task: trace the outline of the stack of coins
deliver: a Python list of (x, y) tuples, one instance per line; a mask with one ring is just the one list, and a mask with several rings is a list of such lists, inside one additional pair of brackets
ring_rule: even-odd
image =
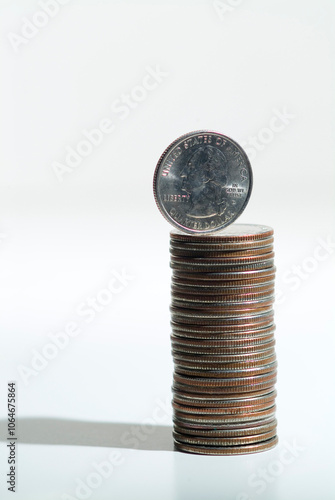
[(270, 449), (277, 444), (275, 409), (276, 358), (275, 353), (273, 301), (275, 273), (273, 245), (273, 231), (269, 226), (234, 224), (227, 228), (210, 234), (188, 234), (175, 230), (170, 233), (171, 266), (173, 270), (171, 316), (172, 332), (171, 337), (174, 366), (173, 398), (175, 446), (177, 450), (198, 454), (225, 455), (252, 453)]

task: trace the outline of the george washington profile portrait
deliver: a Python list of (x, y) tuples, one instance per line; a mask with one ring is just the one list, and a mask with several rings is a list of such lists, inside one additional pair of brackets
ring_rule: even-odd
[(223, 214), (227, 206), (227, 201), (225, 195), (225, 187), (227, 183), (227, 160), (223, 152), (212, 146), (208, 145), (196, 150), (189, 158), (186, 164), (182, 169), (180, 176), (182, 180), (182, 184), (181, 189), (189, 195), (188, 214), (189, 216), (201, 218)]

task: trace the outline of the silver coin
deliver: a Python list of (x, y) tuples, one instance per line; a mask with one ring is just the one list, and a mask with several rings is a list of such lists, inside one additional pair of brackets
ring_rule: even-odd
[[(172, 320), (170, 323), (173, 331), (180, 331), (179, 336), (186, 336), (193, 337), (193, 333), (197, 335), (200, 334), (204, 334), (206, 339), (206, 334), (215, 335), (217, 334), (225, 336), (229, 334), (234, 338), (235, 334), (250, 336), (268, 334), (270, 327), (272, 333), (275, 329), (275, 325), (273, 324), (274, 314), (272, 310), (271, 313), (265, 316), (263, 315), (257, 316), (252, 319), (248, 319), (245, 321), (239, 321), (230, 323), (225, 323), (214, 325), (197, 325), (187, 324), (185, 325)], [(260, 324), (265, 322), (269, 323), (268, 327)]]
[(172, 315), (172, 320), (174, 324), (182, 326), (187, 326), (191, 325), (196, 327), (205, 326), (211, 327), (222, 326), (227, 327), (227, 331), (234, 329), (234, 332), (241, 327), (249, 330), (254, 327), (259, 329), (273, 326), (273, 311), (259, 315), (243, 317), (234, 317), (236, 316), (228, 317), (216, 318), (213, 320), (209, 320), (208, 316), (204, 318), (198, 318), (181, 316), (173, 317)]
[(250, 363), (269, 362), (275, 359), (275, 351), (273, 347), (267, 350), (258, 352), (252, 352), (232, 354), (217, 354), (214, 349), (212, 353), (206, 354), (195, 355), (192, 353), (186, 353), (174, 352), (174, 362), (184, 367), (194, 367), (198, 366), (203, 367), (209, 367), (213, 366), (217, 367), (221, 363), (224, 367), (224, 363)]
[[(264, 364), (263, 366), (254, 366), (254, 363), (244, 363), (248, 368), (243, 368), (243, 363), (231, 363), (229, 367), (227, 367), (228, 363), (221, 364), (220, 368), (216, 368), (211, 366), (199, 364), (193, 368), (186, 368), (176, 362), (174, 363), (175, 369), (175, 373), (179, 375), (184, 375), (190, 377), (197, 377), (203, 379), (212, 379), (221, 380), (225, 379), (225, 381), (229, 386), (228, 380), (245, 377), (261, 376), (272, 372), (277, 366), (276, 360), (268, 364)], [(231, 368), (231, 365), (236, 366), (236, 368)]]
[(195, 282), (196, 283), (186, 283), (181, 284), (180, 282), (172, 280), (171, 289), (172, 294), (189, 294), (194, 295), (205, 294), (211, 295), (230, 294), (257, 293), (261, 293), (265, 291), (274, 289), (275, 280), (269, 280), (269, 282), (244, 285), (235, 286), (231, 283), (219, 285), (215, 283), (203, 284)]
[(272, 305), (266, 305), (261, 309), (262, 306), (258, 307), (241, 309), (233, 309), (226, 308), (226, 311), (214, 312), (201, 311), (196, 309), (190, 310), (179, 308), (172, 305), (170, 306), (171, 316), (174, 321), (185, 322), (185, 324), (188, 320), (194, 324), (196, 324), (196, 320), (203, 320), (209, 323), (209, 325), (211, 321), (221, 321), (226, 319), (237, 320), (245, 319), (247, 318), (258, 317), (260, 313), (260, 309), (263, 314), (272, 313)]
[(275, 342), (273, 339), (272, 344), (271, 343), (249, 348), (251, 346), (232, 348), (212, 346), (198, 347), (189, 347), (182, 344), (180, 345), (172, 342), (172, 353), (175, 360), (182, 358), (186, 361), (188, 357), (219, 356), (225, 357), (232, 356), (249, 356), (250, 359), (253, 354), (256, 358), (260, 358), (263, 356), (275, 354), (274, 346)]
[(177, 393), (183, 393), (207, 395), (211, 394), (212, 395), (216, 394), (217, 395), (226, 397), (228, 394), (236, 396), (239, 396), (243, 394), (259, 393), (265, 390), (267, 391), (274, 388), (276, 381), (276, 376), (274, 379), (263, 382), (260, 382), (251, 386), (249, 382), (247, 385), (235, 387), (233, 386), (202, 387), (197, 385), (193, 386), (186, 384), (182, 383), (174, 382), (172, 386), (173, 391)]
[(264, 418), (270, 419), (269, 418), (273, 419), (275, 415), (276, 410), (276, 406), (274, 405), (266, 410), (251, 412), (246, 412), (245, 414), (235, 415), (224, 414), (218, 415), (215, 414), (211, 415), (193, 415), (177, 411), (178, 410), (174, 409), (174, 419), (181, 423), (206, 424), (213, 425), (217, 424), (234, 423), (240, 424), (246, 422), (254, 422), (261, 423)]
[[(270, 247), (273, 248), (274, 240), (273, 236), (260, 240), (245, 240), (241, 242), (213, 242), (213, 237), (211, 242), (201, 241), (196, 241), (200, 238), (197, 235), (193, 240), (187, 241), (181, 241), (170, 239), (170, 248), (177, 251), (195, 253), (204, 251), (205, 252), (222, 252), (229, 251), (227, 252), (250, 250), (262, 250)], [(240, 226), (240, 224), (232, 224), (232, 227)], [(227, 231), (231, 228), (227, 227), (224, 231)], [(223, 231), (219, 231), (220, 235)]]
[(247, 299), (249, 300), (244, 300), (244, 297), (237, 297), (236, 300), (223, 300), (220, 296), (219, 300), (199, 300), (186, 298), (174, 297), (172, 299), (171, 304), (177, 307), (181, 307), (185, 308), (192, 309), (196, 308), (201, 310), (213, 308), (213, 310), (216, 308), (221, 308), (240, 305), (242, 306), (249, 304), (251, 305), (256, 304), (261, 304), (270, 301), (274, 301), (275, 296), (272, 294), (270, 295), (268, 294), (263, 296), (248, 296)]
[(239, 243), (253, 241), (259, 241), (273, 237), (274, 232), (272, 228), (268, 226), (255, 224), (234, 224), (227, 228), (223, 229), (209, 235), (195, 234), (186, 234), (182, 231), (178, 230), (172, 230), (170, 234), (171, 242), (175, 241), (191, 243), (203, 243), (211, 245), (212, 243), (216, 244), (223, 243)]
[(183, 443), (197, 446), (197, 445), (210, 447), (208, 446), (241, 446), (263, 442), (269, 439), (274, 437), (276, 434), (276, 429), (274, 429), (268, 433), (264, 433), (257, 435), (237, 437), (224, 437), (219, 438), (215, 437), (209, 438), (208, 436), (202, 437), (204, 436), (190, 436), (186, 434), (174, 431), (173, 434), (174, 440)]
[[(274, 250), (273, 240), (271, 244), (268, 239), (265, 240), (264, 239), (261, 246), (257, 240), (258, 246), (254, 244), (254, 248), (243, 248), (233, 247), (232, 244), (219, 244), (219, 248), (217, 244), (207, 244), (203, 243), (196, 245), (192, 245), (187, 242), (174, 242), (170, 239), (170, 254), (174, 255), (178, 255), (186, 257), (190, 257), (205, 256), (206, 254), (219, 256), (234, 257), (241, 255), (249, 256), (256, 255), (261, 255)], [(233, 226), (237, 226), (240, 224), (233, 224)], [(229, 229), (228, 227), (225, 231)]]
[(211, 272), (215, 270), (216, 273), (221, 273), (222, 275), (236, 273), (260, 270), (267, 270), (273, 267), (274, 259), (263, 260), (259, 262), (249, 263), (245, 265), (241, 263), (234, 264), (221, 262), (205, 263), (196, 262), (192, 264), (187, 264), (179, 262), (171, 258), (170, 261), (170, 267), (176, 271), (180, 271), (182, 270), (192, 274)]
[(275, 266), (263, 269), (249, 269), (243, 270), (243, 267), (239, 266), (238, 270), (231, 271), (230, 269), (226, 270), (223, 272), (219, 272), (213, 269), (201, 272), (193, 273), (188, 270), (173, 270), (173, 279), (178, 279), (187, 282), (187, 280), (193, 280), (206, 282), (210, 281), (211, 282), (215, 281), (220, 282), (232, 281), (235, 280), (248, 282), (255, 279), (262, 279), (266, 277), (270, 280), (274, 279), (276, 268)]
[(223, 436), (236, 436), (251, 435), (266, 432), (277, 427), (277, 421), (274, 417), (265, 418), (260, 422), (236, 423), (232, 422), (212, 425), (207, 423), (201, 423), (181, 422), (177, 417), (173, 416), (173, 422), (180, 432), (187, 434), (209, 435), (216, 436), (220, 435)]
[(268, 262), (269, 260), (274, 258), (274, 252), (271, 250), (265, 253), (251, 256), (246, 254), (233, 257), (227, 256), (223, 253), (206, 256), (203, 254), (196, 256), (186, 256), (176, 255), (170, 251), (171, 257), (171, 262), (178, 264), (183, 267), (194, 266), (207, 266), (212, 267), (214, 272), (216, 265), (233, 267), (234, 266), (239, 266), (244, 267), (249, 264), (253, 264), (259, 262)]
[(200, 325), (200, 327), (187, 328), (187, 324), (184, 329), (182, 325), (178, 325), (174, 324), (172, 331), (171, 340), (179, 340), (186, 343), (191, 342), (194, 340), (200, 341), (199, 344), (203, 344), (203, 340), (222, 341), (232, 341), (244, 343), (256, 344), (260, 341), (267, 341), (264, 339), (272, 339), (275, 329), (275, 325), (270, 322), (270, 324), (264, 328), (262, 324), (258, 329), (258, 325), (255, 327), (246, 325), (243, 330), (238, 327), (235, 331), (231, 329), (225, 330), (219, 326), (217, 330), (215, 330), (215, 326), (211, 330), (209, 326)]
[(185, 360), (193, 356), (197, 357), (202, 356), (248, 356), (251, 358), (252, 354), (259, 358), (263, 355), (272, 355), (274, 351), (275, 340), (274, 339), (266, 344), (251, 347), (248, 345), (244, 347), (229, 348), (225, 347), (219, 347), (215, 345), (209, 345), (202, 347), (185, 346), (185, 345), (172, 342), (172, 354), (178, 358), (182, 356)]
[(181, 451), (188, 453), (195, 454), (224, 456), (229, 455), (250, 454), (269, 450), (276, 446), (278, 442), (278, 437), (276, 436), (263, 442), (246, 445), (236, 446), (211, 446), (191, 445), (179, 442), (178, 440), (174, 439), (175, 446), (176, 450)]
[(197, 131), (183, 135), (176, 140), (164, 151), (157, 164), (154, 175), (154, 196), (159, 209), (164, 217), (175, 227), (189, 233), (211, 233), (228, 226), (238, 218), (245, 208), (249, 200), (252, 188), (252, 169), (246, 153), (235, 141), (219, 133), (208, 131)]
[(197, 376), (182, 375), (175, 372), (174, 370), (173, 380), (178, 383), (187, 386), (207, 388), (213, 387), (214, 388), (233, 386), (241, 386), (249, 385), (249, 390), (251, 389), (252, 385), (257, 386), (255, 385), (271, 382), (273, 386), (275, 384), (277, 373), (277, 369), (264, 374), (247, 376), (247, 374), (241, 374), (240, 376), (236, 376), (225, 378), (204, 378)]
[(228, 398), (218, 398), (215, 396), (211, 397), (209, 396), (191, 396), (184, 394), (174, 394), (173, 401), (177, 403), (200, 408), (203, 407), (217, 407), (215, 408), (224, 407), (237, 407), (255, 404), (256, 405), (265, 404), (272, 401), (276, 398), (277, 394), (276, 389), (263, 395), (252, 397), (245, 396), (240, 398), (235, 399), (227, 397)]

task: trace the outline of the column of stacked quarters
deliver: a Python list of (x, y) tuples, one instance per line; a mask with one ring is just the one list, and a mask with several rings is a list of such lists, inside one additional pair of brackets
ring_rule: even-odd
[(273, 302), (275, 273), (273, 245), (273, 230), (266, 226), (234, 224), (228, 228), (209, 235), (190, 235), (177, 231), (171, 231), (170, 239), (171, 265), (172, 269), (171, 338), (174, 367), (173, 383), (174, 439), (176, 449), (190, 453), (224, 455), (251, 453), (270, 449), (277, 443), (275, 409), (276, 356), (275, 351)]

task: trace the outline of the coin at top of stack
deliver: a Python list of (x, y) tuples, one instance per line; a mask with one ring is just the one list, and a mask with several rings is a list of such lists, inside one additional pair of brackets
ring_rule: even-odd
[(275, 409), (277, 363), (275, 351), (273, 303), (275, 273), (273, 243), (273, 231), (270, 227), (259, 225), (233, 224), (228, 228), (209, 235), (203, 234), (195, 235), (173, 230), (170, 235), (171, 266), (173, 270), (171, 296), (172, 351), (174, 363), (173, 400), (174, 416), (174, 438), (176, 449), (196, 454), (225, 455), (252, 453), (270, 449), (277, 444)]

